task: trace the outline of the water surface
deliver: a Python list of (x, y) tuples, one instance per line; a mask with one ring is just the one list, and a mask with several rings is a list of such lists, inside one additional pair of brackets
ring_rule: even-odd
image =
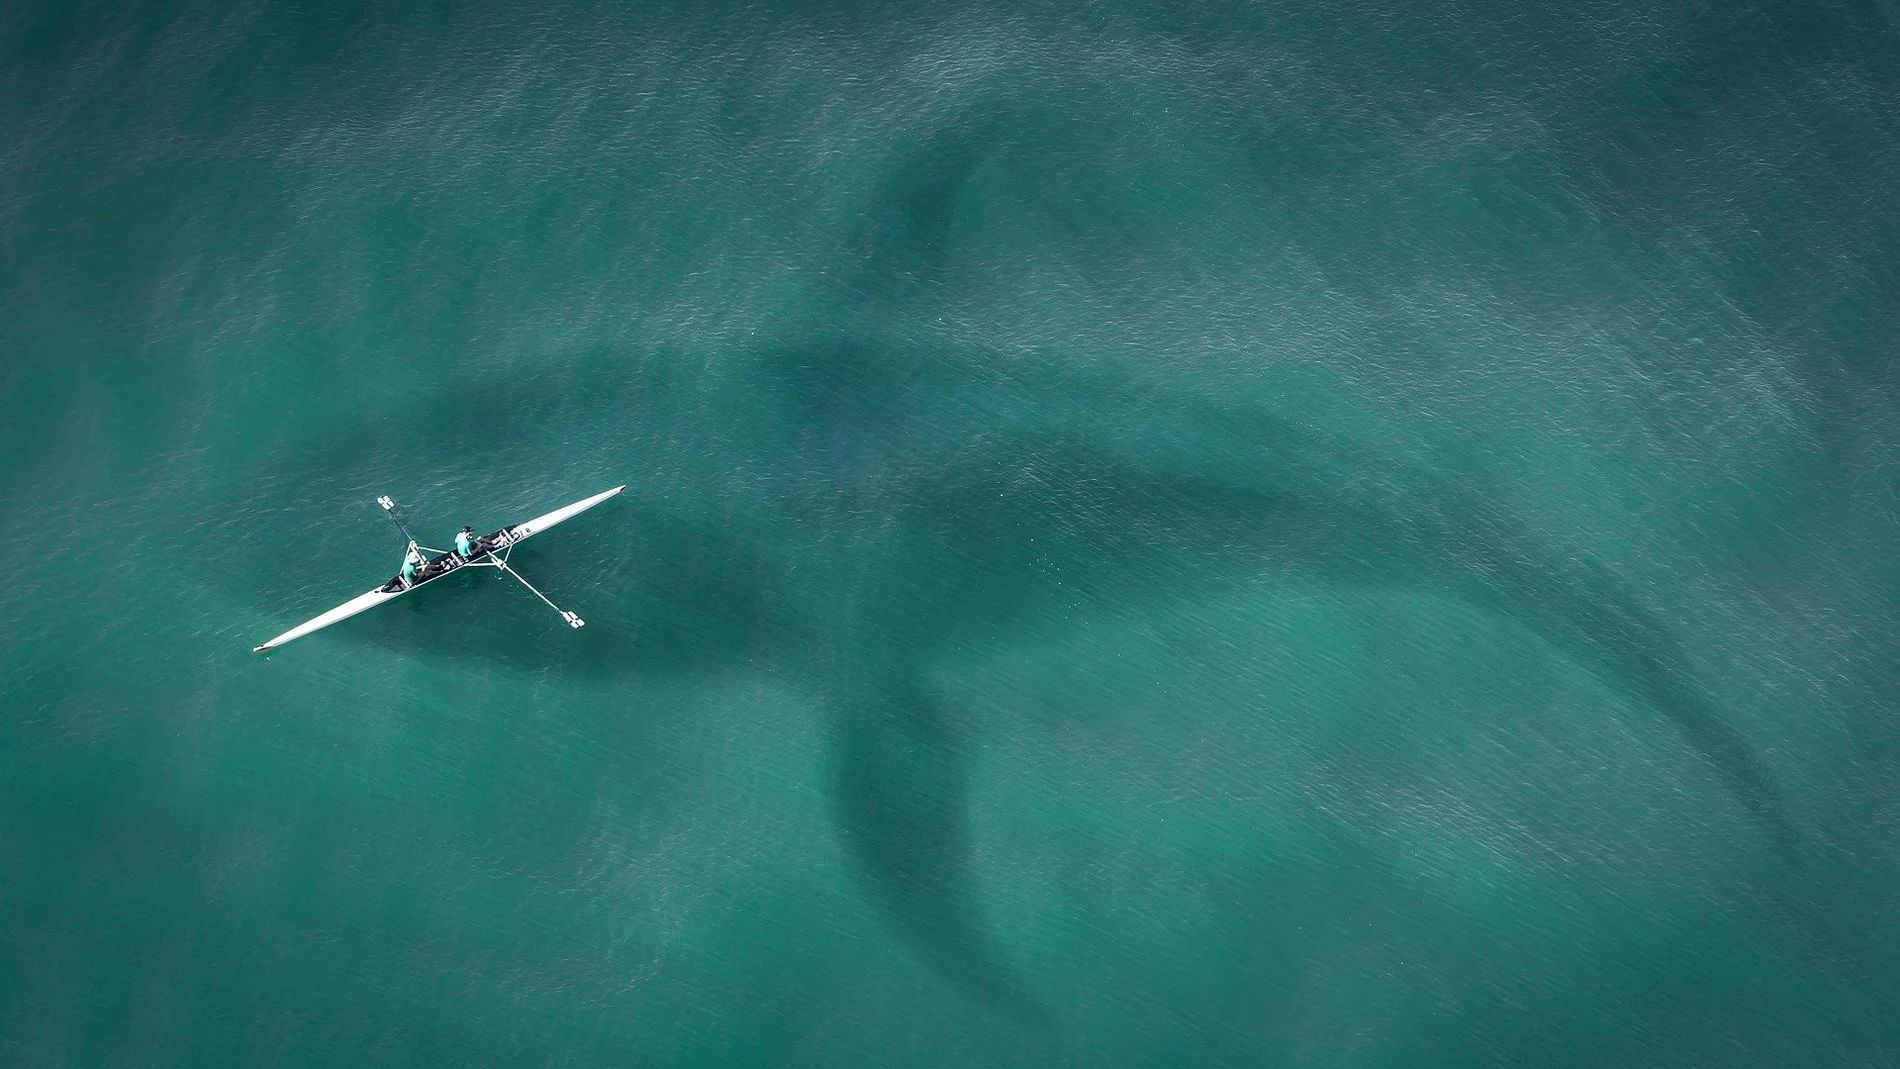
[[(1899, 376), (1900, 32), (1891, 4), (1448, 6), (1339, 1), (1266, 5), (665, 5), (11, 4), (0, 15), (0, 470), (12, 518), (0, 618), (0, 1051), (9, 1065), (1877, 1066), (1900, 1050), (1895, 848), (1900, 847)], [(589, 626), (577, 632), (500, 576), (466, 574), (264, 657), (249, 647), (390, 575), (402, 545), (373, 498), (393, 494), (425, 540), (501, 526), (624, 481), (626, 495), (522, 549), (514, 563)]]

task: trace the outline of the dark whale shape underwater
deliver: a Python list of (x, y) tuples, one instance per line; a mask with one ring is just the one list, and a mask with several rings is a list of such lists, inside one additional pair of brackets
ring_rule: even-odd
[[(969, 144), (938, 145), (899, 174), (866, 237), (836, 318), (798, 349), (777, 355), (790, 392), (806, 407), (811, 436), (796, 451), (824, 455), (833, 471), (929, 473), (868, 478), (864, 516), (904, 515), (929, 533), (906, 554), (980, 562), (995, 603), (981, 624), (936, 606), (928, 589), (892, 589), (852, 630), (875, 637), (881, 616), (902, 614), (911, 633), (936, 618), (945, 644), (1005, 626), (1040, 598), (1075, 598), (1083, 577), (1010, 571), (1011, 545), (1038, 532), (1062, 531), (1100, 557), (1105, 547), (1135, 560), (1159, 545), (1201, 544), (1229, 574), (1292, 575), (1342, 583), (1430, 587), (1510, 617), (1671, 722), (1767, 840), (1791, 857), (1798, 832), (1762, 761), (1696, 682), (1673, 630), (1609, 569), (1573, 554), (1557, 555), (1497, 504), (1350, 442), (1202, 395), (1176, 396), (1151, 380), (1121, 382), (1096, 369), (1083, 381), (959, 352), (879, 339), (890, 309), (929, 304), (944, 258), (957, 200), (979, 159)], [(851, 649), (857, 672), (835, 680), (840, 729), (836, 806), (840, 827), (880, 908), (923, 958), (964, 992), (1023, 1020), (1039, 1020), (1043, 1010), (990, 944), (971, 901), (958, 719), (923, 682), (923, 666), (868, 639)], [(924, 397), (938, 410), (960, 406), (997, 413), (1012, 430), (979, 444), (935, 442), (926, 420), (905, 421)], [(1041, 418), (1036, 398), (1054, 394), (1092, 427), (1113, 426), (1114, 442), (1098, 441), (1063, 415)], [(921, 449), (936, 456), (924, 465), (908, 454)]]
[[(1700, 687), (1670, 626), (1606, 566), (1561, 553), (1495, 502), (1362, 445), (1151, 376), (1091, 368), (1086, 375), (1004, 360), (930, 329), (958, 204), (982, 161), (980, 131), (926, 143), (896, 172), (837, 274), (831, 313), (782, 344), (750, 353), (750, 369), (773, 388), (786, 419), (706, 450), (706, 472), (745, 468), (731, 484), (732, 509), (788, 527), (825, 527), (825, 546), (797, 542), (797, 568), (783, 550), (672, 518), (635, 483), (626, 497), (659, 550), (639, 642), (628, 645), (596, 625), (561, 641), (614, 671), (689, 673), (769, 660), (792, 666), (830, 711), (836, 731), (831, 802), (841, 837), (878, 912), (927, 967), (966, 996), (1024, 1023), (1049, 1015), (989, 935), (972, 887), (965, 720), (928, 682), (934, 652), (990, 640), (1081, 599), (1180, 597), (1213, 582), (1286, 576), (1341, 584), (1431, 588), (1510, 617), (1671, 723), (1768, 842), (1792, 856), (1799, 834), (1761, 759)], [(436, 426), (422, 413), (330, 451), (476, 443), (536, 404), (528, 391), (490, 390), (508, 406), (471, 419), (466, 398)], [(592, 392), (613, 421), (636, 423), (691, 384), (646, 382), (628, 394), (624, 374)], [(1172, 578), (1134, 566), (1163, 546), (1200, 562)], [(362, 471), (316, 448), (299, 456), (302, 470)], [(949, 409), (972, 414), (953, 429), (930, 417)], [(376, 434), (415, 435), (417, 443), (375, 446)], [(1065, 543), (1089, 548), (1086, 566), (1063, 552)], [(1032, 537), (1046, 548), (1033, 558), (1019, 550)], [(443, 656), (470, 655), (443, 638)]]

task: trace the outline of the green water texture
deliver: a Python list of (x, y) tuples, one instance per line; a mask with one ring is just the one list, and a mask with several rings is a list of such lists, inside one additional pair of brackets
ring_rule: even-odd
[[(663, 4), (21, 3), (0, 6), (0, 861), (0, 1062), (10, 1066), (1896, 1066), (1900, 1059), (1900, 14), (1892, 3), (1507, 3)], [(518, 521), (623, 482), (626, 494), (522, 548), (513, 563), (589, 626), (577, 632), (500, 574), (463, 574), (264, 656), (250, 647), (392, 575), (403, 544), (374, 501), (392, 494), (426, 543)]]

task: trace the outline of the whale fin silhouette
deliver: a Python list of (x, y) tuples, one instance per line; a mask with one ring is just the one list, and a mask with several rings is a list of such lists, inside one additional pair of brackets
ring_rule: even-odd
[(975, 1000), (1022, 1023), (1046, 1022), (1047, 1013), (992, 944), (976, 902), (970, 867), (971, 846), (967, 826), (967, 775), (963, 732), (938, 697), (910, 678), (893, 678), (875, 686), (854, 688), (841, 702), (834, 800), (840, 836), (848, 852), (862, 865), (867, 894), (912, 949), (938, 975)]

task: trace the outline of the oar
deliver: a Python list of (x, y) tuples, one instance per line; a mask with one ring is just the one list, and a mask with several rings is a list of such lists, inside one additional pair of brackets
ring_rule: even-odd
[(416, 548), (425, 553), (438, 555), (446, 551), (439, 549), (420, 545), (396, 513), (397, 506), (388, 495), (378, 496), (377, 502), (396, 524), (408, 542), (410, 547)]
[(561, 609), (511, 567), (502, 559), (490, 552), (487, 555), (492, 564), (515, 578), (547, 605), (561, 615), (571, 628), (579, 628), (584, 626), (584, 620), (576, 613)]
[(377, 498), (377, 502), (385, 511), (403, 534), (406, 540), (412, 545), (418, 544), (402, 521), (396, 514), (396, 506), (391, 497), (384, 495)]

